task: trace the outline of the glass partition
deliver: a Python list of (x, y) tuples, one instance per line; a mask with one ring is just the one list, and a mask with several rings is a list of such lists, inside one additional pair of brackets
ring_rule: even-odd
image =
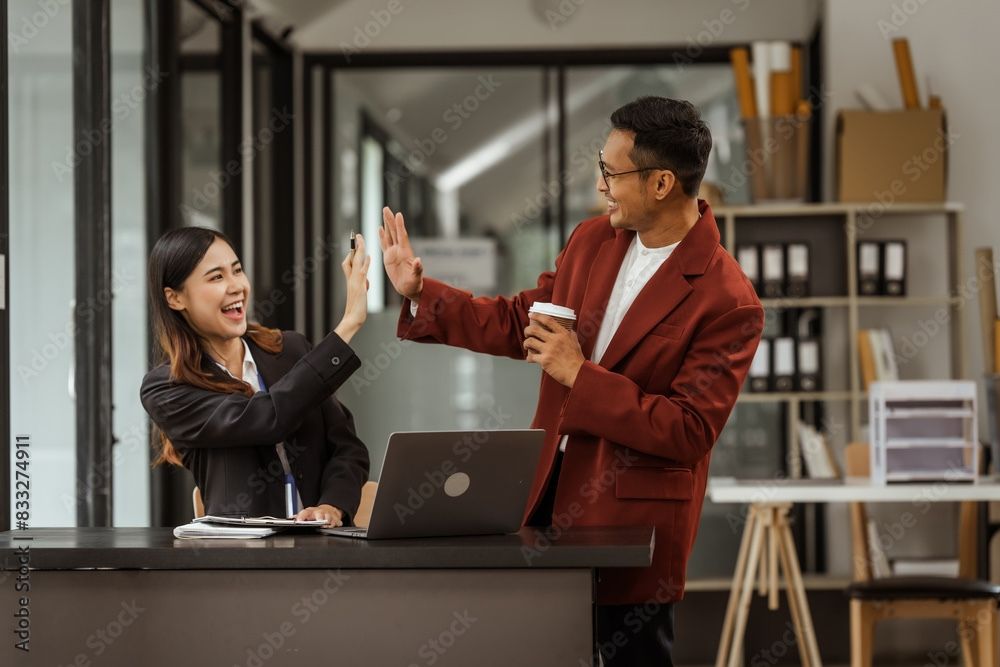
[(144, 148), (145, 101), (151, 89), (158, 84), (157, 78), (144, 71), (143, 0), (115, 0), (111, 5), (111, 86), (113, 134), (111, 158), (113, 312), (112, 357), (114, 402), (113, 427), (116, 440), (113, 455), (113, 526), (147, 526), (150, 519), (150, 486), (148, 434), (148, 418), (138, 399), (138, 389), (147, 367), (146, 266), (146, 160)]
[[(377, 477), (388, 435), (396, 430), (527, 427), (535, 409), (539, 369), (524, 362), (396, 341), (395, 332), (400, 302), (383, 275), (376, 231), (385, 202), (404, 211), (411, 239), (433, 239), (421, 252), (428, 276), (446, 277), (480, 294), (512, 293), (534, 285), (539, 273), (551, 267), (555, 255), (543, 241), (540, 210), (525, 204), (535, 200), (542, 187), (543, 135), (552, 131), (543, 112), (543, 68), (410, 68), (339, 71), (333, 74), (332, 103), (334, 214), (337, 237), (346, 238), (351, 229), (365, 234), (373, 254), (369, 321), (353, 343), (364, 364), (337, 396), (354, 412), (361, 434), (372, 454), (373, 476)], [(480, 260), (469, 272), (437, 250), (476, 238)], [(343, 311), (343, 287), (336, 282), (336, 317)]]
[(74, 181), (72, 35), (71, 4), (58, 4), (56, 13), (40, 14), (36, 3), (29, 0), (9, 1), (9, 127), (10, 257), (10, 379), (12, 444), (17, 436), (26, 436), (30, 442), (30, 526), (76, 526), (76, 411), (73, 390), (75, 309)]

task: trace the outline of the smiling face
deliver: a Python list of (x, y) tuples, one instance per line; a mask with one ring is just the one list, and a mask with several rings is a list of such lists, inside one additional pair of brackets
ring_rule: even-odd
[(654, 168), (641, 171), (636, 170), (650, 165), (637, 165), (631, 157), (634, 145), (632, 133), (620, 130), (611, 130), (603, 150), (603, 158), (608, 174), (607, 180), (599, 173), (596, 182), (597, 189), (607, 200), (607, 209), (612, 227), (619, 229), (643, 230), (654, 214), (656, 203), (666, 198), (675, 181), (671, 172)]
[(178, 290), (164, 287), (164, 294), (170, 308), (181, 313), (199, 336), (212, 342), (225, 342), (243, 335), (247, 329), (246, 311), (251, 288), (240, 261), (229, 244), (217, 238)]

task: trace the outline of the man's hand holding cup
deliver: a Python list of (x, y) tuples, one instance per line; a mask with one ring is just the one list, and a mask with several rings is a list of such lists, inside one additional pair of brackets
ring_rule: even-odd
[(523, 343), (527, 361), (539, 364), (543, 370), (560, 383), (568, 387), (572, 387), (585, 360), (575, 330), (576, 315), (572, 309), (547, 303), (535, 302), (529, 310), (530, 323), (524, 330), (525, 339)]

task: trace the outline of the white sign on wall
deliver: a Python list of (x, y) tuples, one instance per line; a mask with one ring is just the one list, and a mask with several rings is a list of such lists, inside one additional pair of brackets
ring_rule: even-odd
[(489, 238), (412, 238), (411, 243), (415, 255), (420, 258), (424, 267), (424, 275), (475, 293), (494, 293), (497, 287), (497, 253), (496, 240)]

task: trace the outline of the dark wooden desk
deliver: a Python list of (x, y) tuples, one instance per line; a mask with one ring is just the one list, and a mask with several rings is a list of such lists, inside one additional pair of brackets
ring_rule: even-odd
[[(597, 567), (647, 567), (652, 557), (652, 528), (570, 529), (551, 542), (532, 528), (507, 536), (371, 541), (298, 533), (255, 540), (177, 541), (169, 529), (128, 528), (102, 529), (51, 528), (0, 533), (0, 610), (8, 621), (0, 662), (5, 665), (241, 666), (394, 665), (589, 665), (592, 642), (593, 575)], [(25, 608), (30, 617), (30, 653), (16, 650), (17, 613)], [(31, 592), (18, 592), (15, 587), (27, 571)], [(28, 547), (28, 569), (21, 569), (19, 548)]]

